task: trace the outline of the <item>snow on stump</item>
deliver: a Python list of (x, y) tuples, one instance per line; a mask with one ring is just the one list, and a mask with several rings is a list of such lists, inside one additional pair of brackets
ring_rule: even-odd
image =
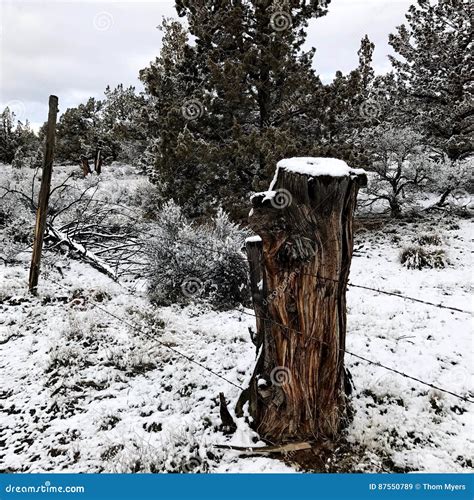
[(280, 161), (269, 191), (254, 195), (249, 220), (250, 226), (258, 236), (247, 240), (247, 250), (250, 266), (252, 294), (257, 321), (257, 331), (252, 340), (256, 346), (258, 355), (256, 366), (248, 388), (242, 393), (236, 408), (237, 415), (243, 415), (247, 400), (254, 427), (263, 439), (273, 443), (280, 443), (301, 439), (315, 441), (335, 438), (343, 426), (346, 407), (344, 356), (346, 329), (346, 291), (353, 246), (353, 217), (359, 187), (368, 184), (364, 170), (351, 169), (344, 161), (327, 158), (293, 158)]

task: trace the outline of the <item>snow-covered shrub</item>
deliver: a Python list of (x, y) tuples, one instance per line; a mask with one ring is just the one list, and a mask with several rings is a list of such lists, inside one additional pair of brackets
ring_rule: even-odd
[(111, 365), (120, 370), (126, 372), (127, 375), (131, 376), (144, 373), (154, 369), (157, 367), (157, 358), (150, 350), (150, 346), (140, 346), (136, 345), (125, 351), (121, 348), (117, 348), (108, 352), (106, 355), (106, 361), (107, 365)]
[(434, 246), (427, 245), (423, 246), (417, 245), (419, 246), (410, 246), (403, 249), (400, 258), (402, 264), (409, 269), (416, 269), (420, 270), (424, 268), (445, 268), (447, 264), (446, 252), (442, 249)]
[(61, 367), (66, 368), (81, 366), (83, 367), (85, 362), (86, 362), (83, 351), (78, 347), (65, 344), (54, 345), (49, 352), (49, 355), (45, 371), (48, 373), (56, 370)]
[(11, 221), (7, 226), (5, 232), (7, 236), (12, 242), (22, 244), (23, 247), (27, 244), (31, 243), (33, 239), (33, 231), (34, 227), (31, 218), (21, 216)]
[(425, 246), (429, 245), (436, 246), (442, 245), (443, 242), (441, 238), (438, 234), (434, 233), (428, 233), (424, 234), (419, 235), (416, 240), (420, 246)]
[(32, 184), (32, 171), (17, 170), (10, 167), (4, 166), (5, 171), (0, 178), (0, 228), (4, 227), (16, 218), (20, 217), (28, 212), (29, 204), (29, 198), (32, 192), (36, 194), (39, 187), (39, 183)]
[[(3, 178), (0, 183), (0, 260), (7, 262), (14, 262), (20, 253), (26, 249), (33, 239), (34, 215), (30, 210), (25, 199), (7, 191), (7, 189), (20, 190), (26, 189), (25, 176), (22, 170), (15, 170), (10, 168), (9, 173), (11, 173), (12, 180), (7, 180)], [(31, 192), (31, 184), (27, 187)]]
[(12, 161), (12, 167), (15, 169), (19, 169), (26, 168), (30, 166), (29, 159), (25, 154), (23, 147), (19, 147), (15, 153), (14, 157)]
[(11, 164), (14, 169), (37, 168), (42, 167), (43, 156), (43, 152), (41, 147), (36, 150), (22, 146), (17, 149), (17, 150)]
[(155, 219), (159, 213), (165, 201), (161, 195), (159, 190), (154, 185), (149, 182), (141, 184), (133, 191), (130, 201), (130, 204), (144, 210), (146, 219)]
[(206, 302), (217, 308), (224, 308), (247, 302), (248, 298), (247, 275), (247, 263), (241, 252), (246, 236), (244, 231), (230, 221), (226, 213), (220, 210), (210, 223), (203, 225), (193, 224), (184, 216), (181, 209), (173, 202), (167, 202), (157, 216), (155, 236), (148, 244), (147, 251), (148, 257), (149, 293), (152, 300), (161, 305), (169, 305), (173, 303), (186, 303), (190, 301), (201, 301)]
[(3, 230), (0, 223), (0, 259), (8, 263), (13, 263), (18, 261), (19, 255), (26, 250), (33, 243), (33, 229), (34, 225), (33, 221), (25, 217), (20, 217), (14, 219), (7, 224)]
[(124, 445), (120, 443), (109, 448), (101, 455), (107, 461), (105, 468), (107, 472), (130, 473), (205, 473), (210, 471), (212, 465), (217, 466), (218, 456), (216, 451), (208, 449), (198, 438), (193, 429), (179, 430), (164, 436), (158, 446), (147, 442), (136, 439)]
[(99, 430), (110, 430), (114, 428), (118, 422), (122, 419), (118, 416), (114, 414), (106, 414), (101, 418), (99, 424), (98, 422), (98, 426)]

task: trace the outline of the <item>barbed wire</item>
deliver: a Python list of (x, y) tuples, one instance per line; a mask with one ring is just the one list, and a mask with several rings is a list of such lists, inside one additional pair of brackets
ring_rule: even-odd
[[(350, 287), (363, 289), (376, 292), (382, 294), (398, 297), (403, 299), (424, 304), (443, 309), (446, 309), (465, 314), (472, 315), (471, 311), (466, 310), (442, 304), (437, 304), (433, 302), (427, 301), (409, 296), (406, 296), (395, 292), (391, 292), (384, 290), (379, 289), (357, 284), (348, 281), (347, 285)], [(321, 280), (325, 280), (337, 283), (341, 283), (341, 280), (323, 277), (315, 274), (307, 273), (300, 273), (305, 276), (314, 277)]]
[(352, 356), (360, 359), (368, 363), (390, 371), (429, 387), (438, 391), (449, 394), (466, 402), (470, 403), (474, 403), (474, 400), (465, 397), (449, 390), (440, 387), (413, 376), (382, 364), (380, 362), (374, 361), (352, 352), (345, 350), (346, 353)]
[[(417, 298), (397, 293), (357, 284), (349, 281), (347, 284), (351, 287), (363, 289), (386, 295), (393, 296), (407, 300), (420, 303), (438, 308), (445, 309), (464, 314), (472, 315), (471, 311), (442, 304), (437, 304), (433, 302), (427, 301)], [(192, 247), (224, 255), (229, 255), (228, 252), (214, 248), (197, 244), (193, 242), (183, 241), (176, 242), (175, 240), (169, 239), (172, 243), (183, 244)], [(342, 281), (309, 273), (300, 273), (306, 276), (314, 277), (323, 280), (331, 281), (339, 284)], [(236, 253), (235, 256), (248, 264), (248, 260), (244, 257)], [(144, 233), (149, 236), (149, 233)], [(286, 271), (282, 271), (283, 274)]]
[[(339, 351), (360, 359), (370, 364), (398, 374), (404, 377), (418, 382), (429, 387), (454, 396), (462, 400), (470, 403), (474, 403), (474, 401), (450, 390), (442, 388), (433, 384), (391, 367), (389, 367), (378, 362), (362, 356), (356, 353), (340, 348)], [(268, 317), (261, 316), (243, 311), (239, 311), (235, 309), (234, 310), (265, 321), (269, 321), (274, 324), (282, 328), (304, 336), (304, 333), (298, 330), (278, 322)], [(329, 346), (327, 342), (311, 337), (307, 339), (316, 342), (322, 345)]]
[[(452, 391), (442, 388), (396, 369), (384, 365), (378, 362), (355, 353), (350, 352), (345, 349), (341, 349), (341, 351), (375, 366), (377, 366), (422, 384), (439, 391), (449, 394), (467, 402), (474, 403), (473, 401)], [(349, 282), (349, 286), (372, 291), (379, 293), (397, 297), (407, 300), (457, 312), (471, 315), (470, 311), (434, 303), (396, 293), (356, 284)], [(242, 390), (243, 388), (189, 356), (170, 346), (154, 338), (147, 337), (192, 363), (209, 372), (230, 384)], [(146, 332), (140, 327), (129, 322), (123, 318), (92, 302), (92, 306), (98, 309), (133, 329), (147, 336)], [(237, 309), (232, 310), (242, 314), (246, 314), (255, 318), (271, 322), (282, 328), (296, 332), (301, 335), (305, 335), (304, 333), (277, 322), (271, 318), (256, 315)], [(228, 255), (228, 253), (211, 247), (202, 246), (197, 244), (185, 241), (181, 241), (180, 243), (196, 248), (204, 249), (204, 250)], [(340, 284), (340, 280), (319, 276), (314, 274), (304, 273), (305, 275), (317, 278), (323, 280), (329, 280)], [(53, 282), (58, 286), (64, 289), (68, 289), (57, 282)], [(110, 203), (112, 205), (123, 208), (128, 208), (121, 205)], [(247, 260), (242, 256), (235, 254), (240, 258), (247, 263)], [(311, 340), (323, 343), (317, 339), (309, 338)], [(138, 230), (140, 232), (150, 235), (150, 233)], [(125, 288), (129, 293), (129, 289)]]
[[(418, 382), (429, 387), (454, 396), (466, 402), (474, 403), (473, 401), (452, 391), (445, 389), (393, 368), (383, 365), (380, 363), (344, 349), (342, 351), (352, 356), (360, 359), (372, 365), (377, 366), (407, 378)], [(469, 311), (433, 303), (391, 292), (384, 291), (365, 286), (348, 283), (349, 286), (365, 289), (393, 296), (396, 296), (404, 299), (458, 312), (465, 313), (471, 315)], [(186, 355), (155, 339), (149, 339), (155, 341), (172, 351), (229, 383), (234, 386), (242, 390), (243, 388)], [(271, 318), (261, 316), (238, 309), (230, 309), (238, 313), (248, 315), (258, 319), (271, 322), (281, 328), (292, 331), (304, 336), (304, 333), (276, 321)], [(114, 317), (118, 320), (125, 323), (131, 328), (139, 331), (144, 334), (143, 329), (132, 324), (97, 305), (93, 303), (93, 306)], [(341, 281), (330, 278), (326, 278), (305, 272), (305, 275), (338, 283)], [(319, 342), (321, 344), (328, 345), (327, 343), (311, 337), (308, 340)], [(131, 294), (131, 290), (123, 284), (119, 283)], [(214, 250), (209, 247), (207, 250)], [(56, 285), (61, 286), (57, 281)]]
[[(137, 331), (145, 336), (149, 340), (155, 342), (163, 347), (184, 358), (203, 369), (239, 389), (243, 391), (243, 387), (235, 383), (187, 355), (163, 342), (149, 335), (139, 326), (132, 323), (124, 318), (119, 316), (94, 302), (89, 302), (91, 306), (101, 311), (126, 325), (133, 330)], [(65, 290), (70, 291), (66, 286), (62, 285), (56, 281), (50, 280), (56, 285)], [(130, 292), (128, 296), (133, 296)]]
[[(401, 294), (354, 283), (348, 281), (348, 286), (375, 292), (381, 294), (397, 297), (402, 299), (452, 311), (463, 314), (472, 315), (472, 312), (467, 310), (451, 306), (440, 304)], [(148, 212), (140, 207), (128, 207), (124, 205), (105, 200), (92, 200), (96, 203), (113, 206), (131, 211), (138, 211), (144, 214)], [(228, 253), (218, 249), (197, 244), (195, 242), (181, 241), (179, 243), (215, 253), (223, 255), (228, 255)], [(325, 277), (304, 273), (305, 275), (315, 277), (319, 279), (332, 281), (337, 283), (341, 281)], [(137, 228), (136, 233), (150, 236), (150, 232), (148, 231), (141, 230)], [(235, 256), (243, 261), (247, 264), (247, 259), (242, 255), (236, 253)], [(67, 186), (74, 190), (79, 191), (81, 190), (75, 186)], [(139, 223), (139, 219), (135, 219), (127, 215), (132, 220)], [(312, 242), (317, 243), (316, 240), (307, 239)]]
[[(133, 330), (137, 331), (150, 340), (168, 349), (178, 355), (186, 359), (190, 362), (241, 390), (244, 390), (244, 388), (187, 355), (163, 342), (155, 338), (150, 336), (139, 326), (111, 312), (95, 303), (89, 303), (94, 307), (124, 324)], [(455, 392), (435, 385), (419, 378), (365, 357), (342, 348), (338, 350), (366, 362), (397, 374), (439, 391), (450, 395), (469, 403), (474, 403), (474, 401)], [(303, 332), (278, 322), (271, 318), (265, 317), (239, 309), (229, 309), (229, 310), (255, 318), (270, 322), (280, 327), (304, 336)], [(311, 337), (308, 340), (314, 341), (322, 345), (330, 345), (322, 340)], [(59, 287), (69, 291), (66, 287), (53, 280), (53, 282)], [(130, 292), (129, 296), (134, 296)]]

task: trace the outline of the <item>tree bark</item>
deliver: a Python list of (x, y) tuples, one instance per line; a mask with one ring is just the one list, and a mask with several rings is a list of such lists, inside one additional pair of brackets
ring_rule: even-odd
[(394, 198), (390, 200), (389, 199), (390, 210), (390, 214), (392, 218), (400, 218), (401, 216), (401, 207), (398, 201)]
[(436, 204), (434, 205), (437, 207), (442, 207), (445, 205), (446, 201), (446, 200), (453, 190), (452, 188), (447, 188), (442, 194), (440, 198)]
[[(346, 329), (346, 291), (353, 246), (353, 216), (359, 187), (367, 183), (367, 177), (359, 171), (349, 170), (350, 174), (337, 177), (324, 175), (315, 176), (279, 169), (273, 186), (274, 192), (261, 193), (253, 198), (253, 209), (249, 218), (250, 227), (261, 237), (261, 242), (253, 240), (247, 247), (251, 269), (256, 266), (259, 243), (261, 255), (260, 290), (266, 297), (254, 299), (254, 306), (257, 317), (257, 345), (259, 355), (249, 387), (242, 395), (236, 410), (237, 414), (242, 411), (244, 396), (249, 402), (249, 410), (255, 428), (263, 439), (273, 443), (307, 439), (315, 440), (333, 438), (339, 433), (344, 420), (346, 401), (344, 389), (344, 356)], [(285, 204), (277, 201), (278, 196), (285, 196)]]

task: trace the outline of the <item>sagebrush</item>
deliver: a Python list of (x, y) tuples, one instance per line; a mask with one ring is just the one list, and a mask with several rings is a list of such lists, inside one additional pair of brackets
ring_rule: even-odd
[(248, 271), (246, 261), (241, 251), (245, 241), (246, 232), (230, 221), (226, 213), (220, 209), (208, 224), (200, 225), (190, 222), (179, 207), (172, 201), (165, 204), (157, 217), (154, 236), (147, 246), (149, 282), (149, 292), (151, 300), (160, 305), (169, 305), (173, 303), (187, 303), (191, 301), (203, 301), (217, 308), (225, 308), (248, 302)]

